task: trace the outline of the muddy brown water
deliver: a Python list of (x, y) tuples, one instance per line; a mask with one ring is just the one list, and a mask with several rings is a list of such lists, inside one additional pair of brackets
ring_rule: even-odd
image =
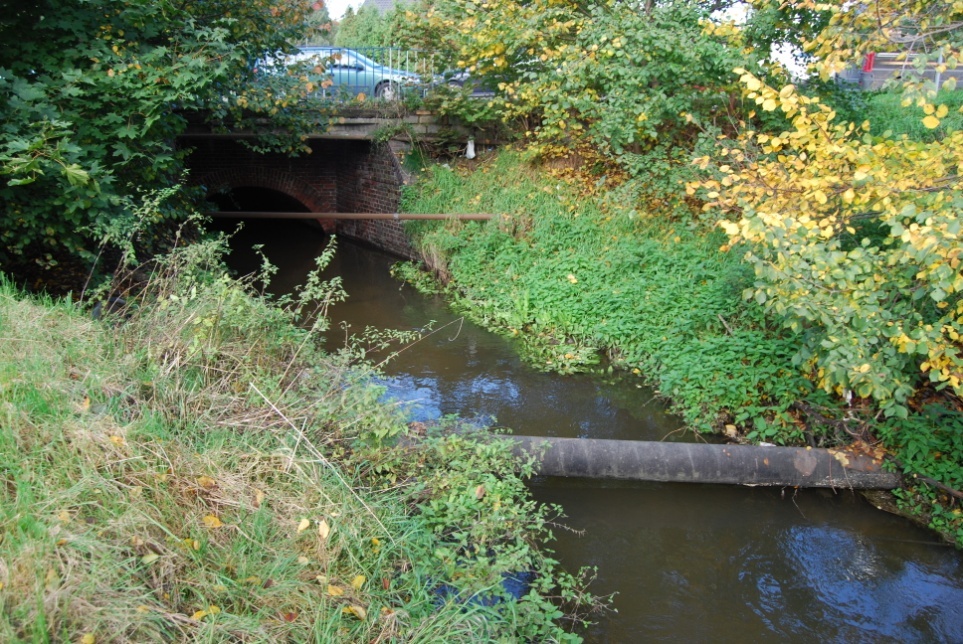
[[(563, 506), (569, 530), (558, 530), (552, 547), (567, 570), (594, 565), (598, 575), (591, 589), (598, 594), (614, 593), (614, 612), (602, 616), (584, 635), (589, 642), (963, 642), (963, 555), (907, 521), (879, 511), (851, 492), (646, 483), (635, 484), (542, 478), (532, 481), (531, 490), (538, 500)], [(401, 354), (385, 367), (388, 395), (407, 404), (412, 420), (429, 420), (447, 414), (496, 423), (527, 435), (657, 440), (694, 440), (679, 431), (681, 424), (637, 379), (615, 380), (590, 376), (561, 376), (537, 372), (520, 361), (513, 342), (458, 318), (441, 298), (424, 296), (388, 276), (393, 257), (340, 240), (338, 254), (327, 274), (341, 276), (350, 299), (333, 307), (332, 343), (343, 341), (342, 322), (356, 332), (366, 327), (419, 330), (433, 321), (436, 332)], [(251, 222), (234, 238), (231, 263), (242, 272), (258, 265), (249, 248), (257, 242), (280, 269), (271, 290), (287, 292), (302, 281), (327, 240), (320, 232), (295, 222)]]

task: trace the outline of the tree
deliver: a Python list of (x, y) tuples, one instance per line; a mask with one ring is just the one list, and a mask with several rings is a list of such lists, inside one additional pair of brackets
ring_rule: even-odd
[(572, 0), (535, 0), (523, 3), (507, 0), (435, 0), (407, 13), (412, 30), (431, 35), (423, 40), (446, 43), (452, 51), (453, 64), (499, 89), (494, 101), (505, 119), (528, 118), (534, 140), (546, 146), (581, 138), (632, 167), (633, 155), (665, 139), (672, 141), (690, 129), (692, 120), (711, 119), (715, 110), (727, 103), (731, 68), (745, 59), (740, 51), (730, 46), (724, 35), (707, 33), (701, 26), (709, 14), (709, 7), (685, 0), (646, 3), (641, 7), (636, 3)]
[(393, 9), (382, 15), (374, 6), (362, 6), (356, 13), (350, 10), (345, 15), (341, 21), (335, 41), (336, 45), (343, 47), (387, 47), (394, 46), (394, 24), (399, 14), (398, 9)]
[(307, 22), (307, 32), (304, 39), (304, 44), (317, 45), (332, 45), (336, 37), (336, 24), (331, 18), (326, 5), (320, 2), (316, 2), (312, 7), (312, 12), (308, 15)]
[[(302, 32), (307, 7), (299, 0), (65, 0), (5, 5), (0, 25), (0, 173), (6, 179), (0, 187), (0, 265), (8, 266), (31, 259), (49, 264), (65, 253), (90, 257), (93, 238), (115, 218), (131, 217), (139, 191), (176, 185), (184, 168), (173, 141), (186, 124), (184, 113), (194, 110), (218, 121), (256, 111), (279, 119), (294, 101), (304, 78), (289, 78), (255, 82), (254, 69), (257, 60), (286, 49)], [(173, 214), (166, 211), (154, 214), (157, 222)]]
[[(929, 142), (869, 134), (869, 123), (840, 123), (833, 110), (790, 85), (775, 89), (745, 69), (737, 69), (748, 100), (764, 112), (784, 114), (786, 126), (782, 133), (759, 132), (745, 124), (737, 139), (722, 141), (716, 156), (699, 160), (714, 175), (700, 183), (709, 208), (729, 215), (720, 223), (729, 236), (729, 248), (741, 247), (756, 271), (756, 286), (745, 293), (767, 307), (787, 325), (804, 332), (805, 342), (796, 360), (825, 390), (877, 400), (886, 415), (907, 416), (907, 403), (923, 373), (936, 388), (963, 394), (963, 286), (961, 233), (963, 133), (938, 131), (948, 106), (936, 103), (936, 90), (921, 74), (926, 57), (942, 54), (947, 65), (956, 66), (963, 27), (963, 8), (958, 3), (881, 1), (833, 6), (827, 26), (805, 45), (817, 58), (817, 71), (827, 75), (861, 59), (863, 53), (897, 45), (923, 49), (922, 62), (903, 79), (904, 109), (916, 109), (925, 126), (937, 133)], [(827, 7), (806, 0), (789, 3), (804, 10)]]

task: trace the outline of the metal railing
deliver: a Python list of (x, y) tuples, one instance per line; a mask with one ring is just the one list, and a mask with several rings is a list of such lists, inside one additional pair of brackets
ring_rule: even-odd
[(309, 65), (316, 60), (315, 69), (321, 72), (325, 78), (319, 91), (322, 96), (345, 100), (354, 100), (360, 97), (387, 100), (398, 100), (412, 94), (424, 96), (431, 87), (445, 83), (452, 78), (451, 74), (446, 75), (438, 66), (438, 60), (434, 55), (419, 51), (390, 47), (366, 47), (302, 46), (299, 53), (286, 57), (282, 63), (288, 65), (297, 63)]
[[(881, 52), (868, 55), (864, 61), (862, 67), (852, 66), (840, 73), (838, 77), (842, 81), (857, 85), (862, 89), (871, 90), (880, 89), (888, 80), (901, 77), (908, 72), (918, 73), (916, 69), (916, 55), (912, 53)], [(942, 69), (942, 58), (935, 60), (929, 60), (920, 75), (923, 79), (932, 82), (938, 87), (949, 78), (955, 78), (959, 81), (963, 81), (963, 68), (949, 69)]]

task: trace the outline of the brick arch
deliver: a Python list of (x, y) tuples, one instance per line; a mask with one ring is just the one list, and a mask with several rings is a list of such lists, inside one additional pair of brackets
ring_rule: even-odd
[(195, 181), (196, 184), (206, 186), (210, 192), (226, 188), (231, 189), (247, 187), (268, 189), (282, 193), (295, 199), (305, 206), (310, 212), (324, 212), (332, 206), (320, 191), (306, 182), (300, 180), (289, 172), (271, 168), (260, 167), (248, 168), (239, 167), (219, 170), (207, 174)]
[[(333, 210), (333, 206), (323, 193), (308, 183), (299, 179), (290, 172), (267, 167), (236, 167), (211, 172), (197, 179), (194, 183), (206, 187), (209, 192), (225, 189), (246, 188), (262, 188), (282, 193), (297, 200), (310, 212), (329, 212)], [(319, 220), (326, 233), (334, 232), (335, 222), (330, 220)]]

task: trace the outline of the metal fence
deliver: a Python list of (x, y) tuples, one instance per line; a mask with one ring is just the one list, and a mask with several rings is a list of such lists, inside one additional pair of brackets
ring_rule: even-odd
[(328, 46), (303, 46), (298, 53), (285, 58), (283, 64), (288, 65), (297, 63), (312, 64), (327, 77), (320, 92), (325, 96), (352, 100), (359, 97), (397, 100), (411, 94), (423, 95), (433, 86), (453, 81), (455, 75), (438, 68), (436, 56), (419, 51), (388, 47), (364, 47), (352, 48)]
[[(912, 54), (886, 53), (881, 52), (868, 55), (860, 68), (854, 66), (847, 69), (839, 75), (840, 80), (857, 85), (862, 89), (869, 90), (879, 89), (889, 80), (894, 78), (898, 79), (904, 74), (911, 71), (915, 71), (916, 55)], [(935, 83), (937, 87), (950, 78), (954, 78), (959, 82), (963, 81), (963, 68), (951, 69), (941, 69), (942, 60), (929, 60), (921, 75), (924, 79)]]

